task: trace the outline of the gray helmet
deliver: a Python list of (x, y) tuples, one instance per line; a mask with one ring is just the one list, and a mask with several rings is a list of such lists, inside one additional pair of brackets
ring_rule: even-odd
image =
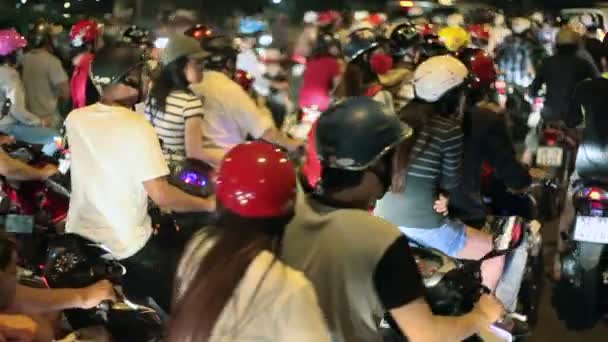
[(398, 117), (381, 104), (368, 97), (354, 97), (345, 100), (333, 106), (321, 115), (316, 130), (316, 146), (318, 156), (322, 163), (332, 168), (354, 171), (365, 170), (379, 160), (394, 147), (412, 135), (413, 131), (410, 127), (400, 121)]
[(125, 81), (125, 77), (134, 69), (138, 67), (142, 67), (145, 61), (141, 50), (125, 45), (115, 45), (113, 46), (107, 46), (98, 51), (91, 67), (91, 78), (94, 84), (98, 86), (106, 86), (119, 83)]

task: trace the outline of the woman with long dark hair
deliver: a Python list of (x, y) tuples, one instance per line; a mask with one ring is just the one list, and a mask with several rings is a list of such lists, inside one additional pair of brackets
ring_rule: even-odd
[(202, 80), (202, 71), (201, 62), (208, 54), (201, 48), (199, 42), (195, 39), (181, 34), (171, 37), (161, 59), (162, 69), (159, 76), (154, 82), (146, 101), (145, 114), (154, 127), (162, 143), (162, 148), (166, 159), (170, 164), (180, 162), (187, 158), (203, 160), (202, 138), (203, 108), (202, 101), (189, 89), (190, 85), (198, 83)]
[(293, 217), (296, 194), (296, 183), (294, 167), (285, 154), (269, 143), (261, 142), (252, 142), (236, 146), (226, 156), (220, 167), (217, 182), (218, 218), (216, 223), (198, 233), (188, 245), (177, 272), (175, 294), (175, 304), (168, 337), (168, 342), (229, 341), (330, 341), (329, 335), (321, 314), (312, 285), (301, 273), (286, 266), (279, 260), (282, 236), (286, 225)]
[[(467, 79), (469, 72), (464, 64), (452, 56), (438, 56), (427, 60), (418, 67), (414, 76), (417, 99), (408, 104), (400, 113), (401, 119), (415, 131), (412, 138), (415, 142), (411, 151), (399, 151), (397, 173), (394, 174), (391, 189), (377, 204), (375, 213), (397, 226), (408, 238), (421, 244), (441, 251), (450, 256), (465, 259), (479, 259), (492, 250), (493, 243), (490, 235), (468, 227), (462, 223), (446, 217), (449, 193), (459, 185), (462, 177), (463, 135), (459, 121), (465, 106)], [(502, 274), (504, 258), (496, 258), (483, 263), (482, 270), (484, 284), (493, 291)]]

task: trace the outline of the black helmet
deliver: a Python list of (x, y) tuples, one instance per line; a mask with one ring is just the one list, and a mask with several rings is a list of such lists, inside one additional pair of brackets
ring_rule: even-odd
[(51, 24), (43, 20), (38, 20), (33, 26), (30, 30), (28, 36), (28, 41), (30, 46), (34, 48), (38, 48), (43, 47), (51, 42), (52, 40), (51, 36), (52, 32), (52, 28)]
[(147, 29), (134, 25), (133, 25), (125, 30), (121, 38), (121, 41), (130, 45), (138, 47), (151, 47), (155, 44), (151, 32)]
[(411, 128), (400, 121), (394, 113), (390, 113), (382, 104), (367, 97), (351, 97), (331, 107), (321, 115), (316, 130), (316, 145), (318, 156), (322, 163), (332, 168), (354, 171), (365, 170), (379, 160), (394, 147), (410, 136), (413, 132)]
[[(106, 86), (123, 82), (125, 81), (125, 77), (133, 70), (138, 67), (142, 67), (145, 62), (141, 51), (132, 47), (124, 45), (105, 46), (96, 54), (96, 58), (93, 60), (91, 68), (91, 78), (94, 84), (98, 86)], [(135, 87), (138, 85), (131, 85)]]
[(318, 37), (312, 51), (312, 55), (319, 56), (328, 55), (331, 47), (336, 47), (340, 50), (341, 45), (339, 40), (333, 34), (327, 33), (321, 33)]
[(235, 62), (238, 54), (238, 50), (235, 45), (234, 39), (226, 36), (215, 36), (204, 39), (201, 44), (203, 49), (211, 55), (205, 59), (205, 67), (209, 69), (218, 70), (225, 68), (227, 62), (231, 60)]
[(391, 51), (394, 56), (405, 56), (409, 48), (422, 42), (422, 37), (415, 25), (407, 21), (396, 23), (390, 27), (387, 33), (387, 37), (389, 41)]
[(196, 24), (185, 31), (184, 34), (188, 36), (192, 37), (200, 41), (201, 40), (211, 37), (213, 35), (213, 31), (209, 26), (202, 24)]
[(348, 37), (346, 43), (344, 46), (343, 53), (346, 60), (350, 62), (367, 52), (370, 51), (379, 46), (379, 43), (375, 34), (373, 30), (365, 28), (354, 30)]

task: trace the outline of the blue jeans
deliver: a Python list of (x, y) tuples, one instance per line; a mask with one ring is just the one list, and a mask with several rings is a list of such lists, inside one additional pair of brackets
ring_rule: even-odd
[(465, 226), (462, 222), (446, 219), (441, 227), (429, 229), (425, 229), (404, 227), (398, 227), (410, 240), (427, 247), (438, 250), (447, 255), (455, 258), (460, 250), (465, 246), (467, 239)]
[(43, 145), (42, 153), (51, 156), (57, 151), (57, 147), (55, 143), (55, 138), (60, 136), (59, 132), (53, 129), (35, 126), (31, 126), (19, 124), (8, 125), (0, 126), (0, 132), (13, 136), (16, 140), (25, 142), (29, 144)]

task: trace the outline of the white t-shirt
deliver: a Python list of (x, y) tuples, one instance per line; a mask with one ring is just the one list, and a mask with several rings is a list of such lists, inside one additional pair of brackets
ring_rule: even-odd
[(72, 190), (66, 230), (102, 244), (111, 251), (114, 256), (120, 259), (127, 258), (135, 254), (146, 244), (152, 233), (151, 220), (148, 214), (148, 197), (142, 182), (165, 176), (170, 172), (165, 162), (156, 133), (145, 117), (122, 107), (96, 104), (71, 111), (65, 122), (67, 136), (71, 151), (71, 172)]
[(40, 125), (40, 119), (35, 115), (26, 109), (24, 88), (18, 72), (13, 68), (5, 65), (0, 67), (0, 106), (2, 106), (7, 98), (11, 100), (11, 107), (8, 115), (0, 119), (0, 126), (4, 126), (19, 123), (35, 126), (36, 125)]
[[(302, 273), (291, 268), (276, 260), (274, 255), (264, 250), (254, 259), (221, 313), (212, 333), (211, 342), (245, 341), (294, 342), (331, 342), (327, 327), (322, 317), (315, 291), (310, 282)], [(213, 243), (205, 240), (205, 233), (199, 232), (193, 239), (188, 246), (179, 266), (177, 274), (178, 288), (178, 297), (184, 294), (198, 269), (199, 265)]]
[(203, 99), (203, 111), (205, 115), (203, 121), (203, 148), (210, 154), (219, 155), (218, 160), (233, 147), (245, 141), (249, 134), (254, 138), (261, 138), (265, 132), (272, 128), (274, 124), (271, 114), (260, 109), (249, 95), (235, 82), (222, 73), (214, 71), (205, 71), (202, 83), (191, 86), (192, 91), (199, 97)]
[(237, 69), (245, 71), (253, 76), (254, 78), (253, 88), (259, 95), (264, 96), (268, 96), (270, 93), (270, 84), (269, 80), (265, 78), (266, 66), (260, 60), (257, 54), (253, 50), (249, 49), (242, 52), (238, 54), (237, 58), (236, 67)]
[(185, 159), (185, 126), (188, 119), (196, 117), (204, 118), (203, 111), (203, 105), (200, 99), (196, 95), (183, 91), (172, 91), (166, 99), (166, 105), (164, 109), (158, 109), (148, 104), (145, 109), (145, 114), (147, 118), (153, 125), (159, 138), (162, 142), (162, 148), (167, 162), (174, 161), (178, 162)]
[(58, 85), (64, 82), (68, 82), (68, 77), (59, 59), (44, 49), (34, 49), (24, 55), (22, 76), (25, 89), (27, 106), (29, 110), (39, 117), (44, 118), (54, 117), (59, 115), (58, 104), (59, 92)]

